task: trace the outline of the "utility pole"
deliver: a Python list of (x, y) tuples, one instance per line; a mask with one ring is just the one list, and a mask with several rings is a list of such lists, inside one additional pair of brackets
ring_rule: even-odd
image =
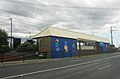
[(111, 37), (111, 45), (113, 45), (113, 38), (112, 31), (113, 33), (112, 27), (111, 25), (110, 29)]
[(112, 29), (114, 28), (112, 26), (110, 27), (111, 39), (111, 45), (113, 45), (113, 31), (117, 31)]
[(10, 46), (12, 50), (12, 18), (10, 18), (11, 22), (11, 35)]

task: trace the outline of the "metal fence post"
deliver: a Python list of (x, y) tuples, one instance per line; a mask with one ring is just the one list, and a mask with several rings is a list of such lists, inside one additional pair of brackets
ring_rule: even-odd
[(53, 59), (53, 52), (55, 51), (52, 51), (52, 61)]
[(63, 60), (64, 58), (64, 52), (62, 51), (61, 50), (62, 54)]
[(23, 63), (25, 61), (25, 57), (24, 52), (23, 50)]
[(72, 57), (72, 50), (71, 52), (71, 59)]
[(3, 63), (3, 52), (1, 51), (2, 56), (1, 54), (2, 57), (1, 60), (1, 63)]
[(25, 61), (24, 56), (24, 50), (22, 46), (23, 58), (23, 63)]

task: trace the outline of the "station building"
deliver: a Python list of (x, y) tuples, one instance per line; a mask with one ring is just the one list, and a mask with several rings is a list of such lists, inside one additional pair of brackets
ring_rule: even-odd
[(85, 55), (93, 54), (104, 53), (109, 53), (110, 49), (110, 47), (109, 40), (98, 36), (95, 36), (81, 33), (67, 30), (63, 29), (61, 29), (54, 27), (47, 27), (47, 28), (41, 31), (41, 32), (31, 38), (37, 39), (37, 42), (39, 47), (39, 51), (45, 53), (46, 53), (46, 57), (49, 58), (60, 58), (69, 57)]

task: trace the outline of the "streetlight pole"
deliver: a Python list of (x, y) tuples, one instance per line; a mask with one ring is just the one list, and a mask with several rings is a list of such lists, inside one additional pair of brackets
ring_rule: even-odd
[(11, 37), (10, 46), (12, 50), (12, 18), (10, 18), (11, 22)]

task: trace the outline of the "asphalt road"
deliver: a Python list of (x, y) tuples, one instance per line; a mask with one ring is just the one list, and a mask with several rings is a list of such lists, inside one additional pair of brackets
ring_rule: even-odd
[(0, 69), (0, 79), (120, 79), (120, 53), (116, 53), (112, 54), (106, 54), (93, 56), (80, 58), (78, 59), (65, 59), (57, 61), (46, 62), (40, 63), (42, 62), (27, 64), (16, 65), (6, 66), (1, 66)]

